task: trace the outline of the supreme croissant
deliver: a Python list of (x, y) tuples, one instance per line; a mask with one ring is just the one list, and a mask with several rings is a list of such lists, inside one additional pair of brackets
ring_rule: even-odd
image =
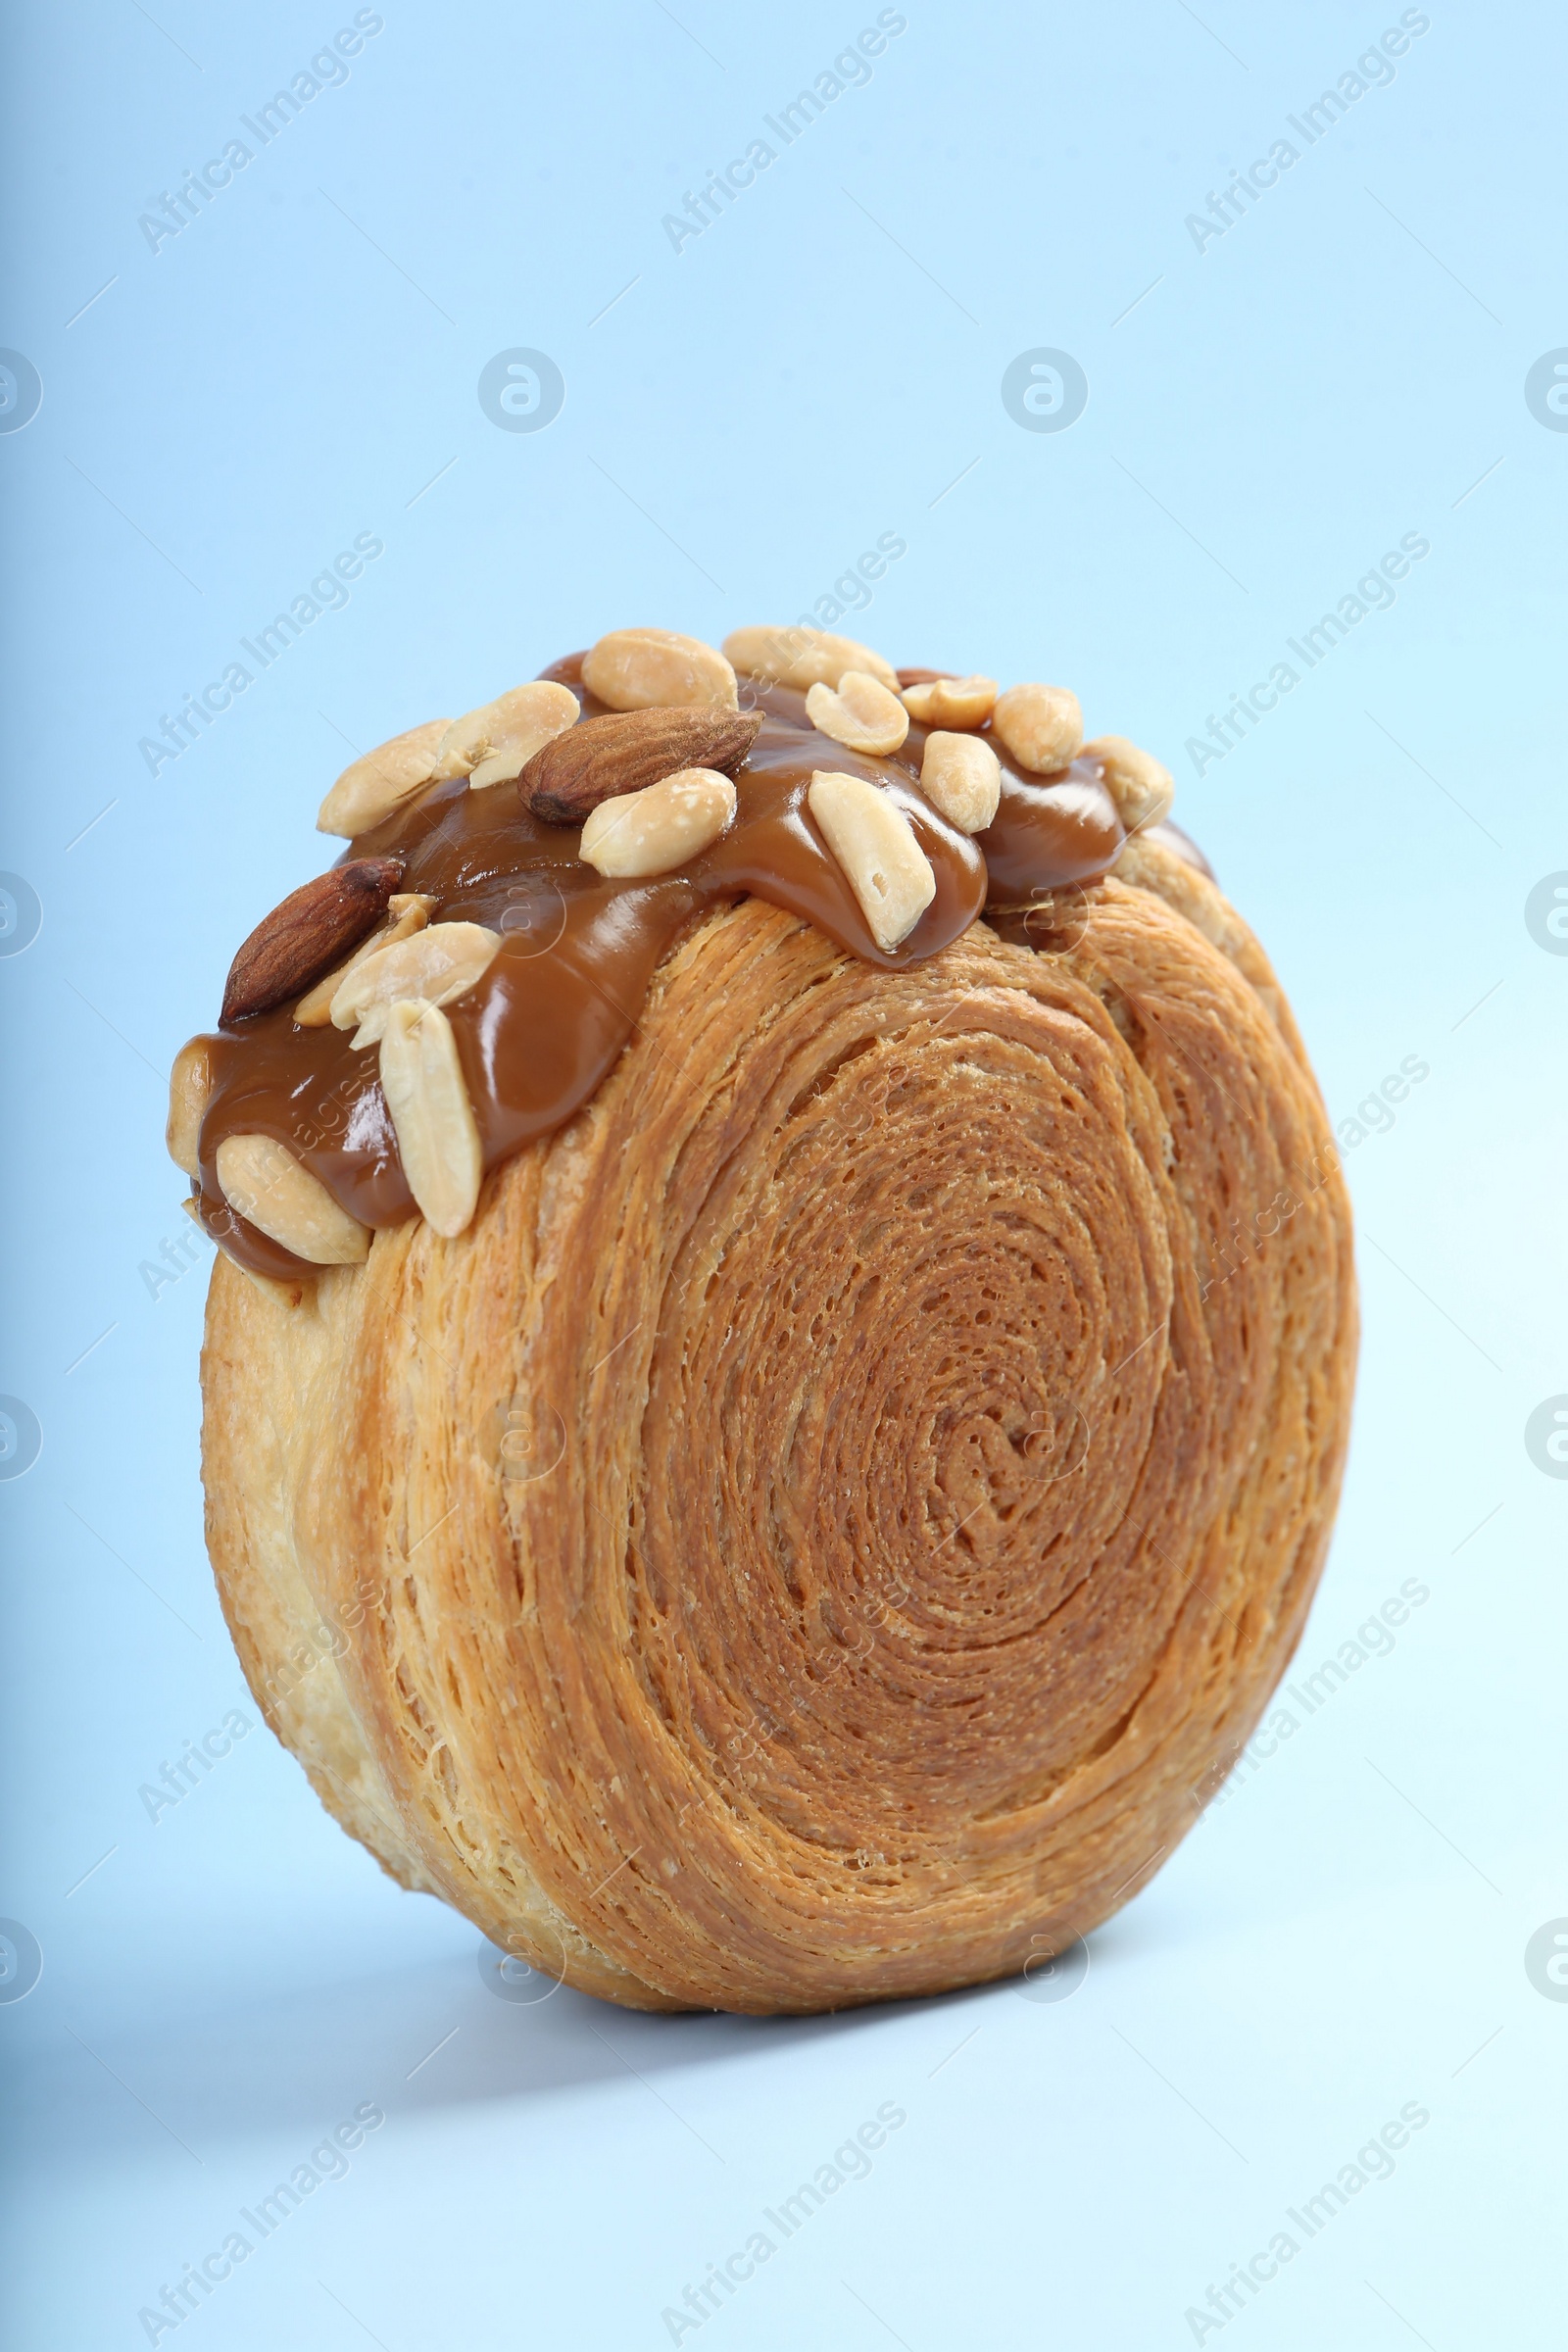
[(656, 628), (622, 628), (462, 718), (417, 725), (344, 771), (318, 819), (350, 847), (262, 922), (233, 958), (218, 1023), (175, 1061), (168, 1141), (219, 1250), (203, 1359), (208, 1541), (227, 1620), (256, 1698), (331, 1811), (404, 1886), (438, 1893), (542, 1976), (641, 2008), (811, 2011), (1019, 1973), (1127, 1902), (1180, 1838), (1257, 1719), (1298, 1638), (1326, 1549), (1346, 1447), (1356, 1337), (1349, 1214), (1318, 1091), (1268, 959), (1172, 823), (1167, 771), (1119, 736), (1089, 742), (1065, 688), (905, 668), (819, 630), (755, 627), (713, 647)]

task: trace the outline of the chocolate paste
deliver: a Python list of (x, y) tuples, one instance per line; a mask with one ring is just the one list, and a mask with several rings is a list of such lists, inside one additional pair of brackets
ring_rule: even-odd
[[(988, 907), (1002, 935), (1039, 946), (1054, 944), (1083, 889), (1112, 864), (1125, 836), (1097, 760), (1082, 759), (1051, 778), (1028, 775), (986, 727), (1004, 773), (996, 822), (971, 840), (943, 818), (917, 789), (927, 728), (911, 721), (905, 745), (884, 759), (858, 755), (818, 732), (807, 717), (804, 692), (740, 680), (741, 707), (765, 713), (756, 744), (735, 777), (738, 809), (731, 829), (680, 871), (642, 880), (607, 879), (579, 858), (580, 831), (539, 822), (523, 810), (514, 782), (472, 791), (465, 780), (429, 785), (348, 848), (345, 858), (395, 854), (407, 862), (400, 888), (434, 898), (431, 921), (472, 920), (501, 933), (502, 947), (478, 985), (447, 1007), (489, 1170), (533, 1138), (559, 1128), (594, 1094), (633, 1032), (653, 973), (681, 931), (713, 906), (751, 894), (806, 920), (851, 954), (885, 969), (901, 969), (942, 952)], [(315, 1270), (240, 1217), (224, 1202), (214, 1165), (219, 1144), (232, 1133), (265, 1133), (285, 1145), (354, 1217), (372, 1229), (393, 1226), (418, 1212), (404, 1177), (372, 1049), (355, 1051), (348, 1031), (297, 1027), (286, 1004), (220, 1031), (209, 1040), (213, 1087), (200, 1137), (201, 1216), (213, 1238), (253, 1271), (286, 1278)], [(858, 902), (805, 806), (816, 769), (863, 774), (886, 789), (907, 816), (936, 876), (936, 895), (902, 947), (886, 953), (873, 940)], [(605, 709), (581, 684), (579, 654), (541, 673), (571, 688), (588, 717)]]

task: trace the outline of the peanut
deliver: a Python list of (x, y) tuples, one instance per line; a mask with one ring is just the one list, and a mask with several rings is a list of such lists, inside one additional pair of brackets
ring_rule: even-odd
[(993, 713), (993, 730), (1022, 767), (1033, 773), (1054, 773), (1069, 764), (1082, 745), (1082, 714), (1077, 697), (1069, 689), (1029, 682), (1010, 688), (997, 699)]
[(437, 750), (451, 722), (439, 718), (410, 730), (351, 763), (340, 775), (320, 805), (316, 829), (348, 839), (375, 828), (405, 801), (435, 776)]
[(533, 680), (513, 689), (451, 723), (438, 745), (435, 775), (442, 780), (467, 775), (472, 790), (515, 777), (535, 752), (578, 720), (581, 706), (568, 688), (555, 681)]
[(1160, 821), (1168, 814), (1174, 800), (1174, 782), (1170, 772), (1158, 760), (1121, 736), (1107, 734), (1083, 747), (1084, 756), (1101, 761), (1104, 782), (1129, 836)]
[(425, 926), (437, 900), (420, 893), (395, 894), (388, 899), (387, 924), (368, 938), (352, 956), (318, 983), (296, 1005), (292, 1016), (296, 1025), (309, 1028), (328, 1025), (332, 1000), (345, 978), (371, 955), (397, 943)]
[(379, 1056), (380, 1083), (396, 1134), (406, 1181), (427, 1222), (442, 1236), (453, 1239), (466, 1228), (475, 1210), (482, 1175), (482, 1154), (479, 1136), (450, 1023), (438, 1008), (427, 1002), (401, 1000), (389, 1006)]
[(894, 693), (899, 689), (896, 670), (878, 655), (858, 642), (804, 625), (760, 625), (738, 629), (725, 638), (723, 650), (736, 669), (764, 686), (781, 685), (804, 690), (818, 682), (836, 688), (847, 670), (866, 672)]
[(583, 659), (581, 679), (590, 692), (611, 710), (625, 711), (655, 707), (711, 707), (734, 710), (738, 706), (736, 676), (730, 663), (717, 650), (695, 638), (650, 626), (615, 630), (601, 638)]
[(906, 938), (936, 894), (936, 876), (906, 814), (882, 788), (863, 777), (839, 771), (814, 771), (808, 796), (809, 809), (856, 897), (878, 947), (889, 954)]
[(906, 738), (910, 716), (898, 697), (870, 673), (852, 669), (843, 672), (836, 690), (821, 681), (810, 686), (807, 694), (806, 711), (815, 728), (853, 750), (871, 755), (885, 755), (897, 750)]
[(605, 799), (590, 812), (583, 826), (580, 855), (605, 876), (635, 878), (665, 872), (688, 862), (712, 844), (732, 822), (736, 807), (736, 788), (729, 778), (711, 769), (685, 768), (640, 791)]
[(310, 1263), (325, 1265), (363, 1263), (368, 1254), (369, 1232), (349, 1214), (283, 1145), (264, 1134), (227, 1136), (219, 1146), (215, 1162), (220, 1189), (235, 1210), (266, 1235)]
[(180, 1050), (172, 1068), (166, 1142), (172, 1160), (193, 1180), (197, 1175), (200, 1127), (211, 1098), (213, 1084), (209, 1045), (203, 1037), (196, 1037)]
[(968, 835), (982, 832), (994, 821), (1000, 801), (1002, 770), (993, 747), (979, 735), (935, 730), (927, 736), (922, 759), (920, 789), (945, 817)]
[(962, 678), (945, 678), (921, 682), (902, 690), (902, 699), (912, 719), (922, 724), (945, 729), (962, 729), (982, 727), (993, 710), (998, 694), (997, 681), (976, 674)]
[(431, 925), (379, 950), (350, 970), (331, 1001), (330, 1017), (337, 1029), (358, 1028), (353, 1043), (359, 1050), (378, 1042), (385, 1031), (390, 1006), (397, 1001), (415, 999), (436, 1005), (447, 1004), (467, 992), (481, 979), (501, 946), (500, 933), (471, 922), (449, 922)]

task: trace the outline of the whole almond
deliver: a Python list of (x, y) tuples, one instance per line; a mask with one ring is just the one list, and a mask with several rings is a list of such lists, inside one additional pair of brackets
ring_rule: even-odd
[(761, 714), (699, 709), (662, 708), (612, 713), (587, 719), (543, 747), (522, 770), (517, 786), (528, 813), (553, 824), (579, 825), (602, 801), (644, 789), (680, 770), (699, 767), (731, 774), (746, 760), (761, 724)]
[(268, 915), (241, 946), (230, 967), (220, 1016), (221, 1026), (257, 1015), (309, 988), (376, 925), (406, 868), (399, 858), (370, 858), (336, 866), (295, 891)]

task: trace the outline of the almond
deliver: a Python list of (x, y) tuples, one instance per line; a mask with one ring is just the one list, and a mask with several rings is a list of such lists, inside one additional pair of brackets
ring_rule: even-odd
[(218, 1147), (216, 1161), (219, 1182), (229, 1205), (264, 1234), (308, 1262), (324, 1265), (363, 1263), (368, 1252), (369, 1231), (342, 1209), (323, 1185), (280, 1143), (263, 1134), (228, 1135)]
[(371, 858), (334, 866), (291, 894), (245, 940), (231, 963), (219, 1021), (225, 1026), (268, 1010), (313, 984), (375, 926), (406, 867), (399, 858)]
[(631, 627), (611, 632), (601, 638), (582, 660), (581, 677), (589, 692), (612, 710), (621, 712), (656, 707), (713, 707), (734, 711), (738, 702), (735, 672), (724, 656), (701, 640), (654, 627)]
[(527, 763), (518, 780), (519, 793), (527, 812), (550, 823), (578, 826), (602, 801), (643, 789), (680, 770), (697, 766), (730, 774), (744, 761), (761, 725), (761, 714), (679, 708), (660, 708), (590, 717), (548, 744)]

